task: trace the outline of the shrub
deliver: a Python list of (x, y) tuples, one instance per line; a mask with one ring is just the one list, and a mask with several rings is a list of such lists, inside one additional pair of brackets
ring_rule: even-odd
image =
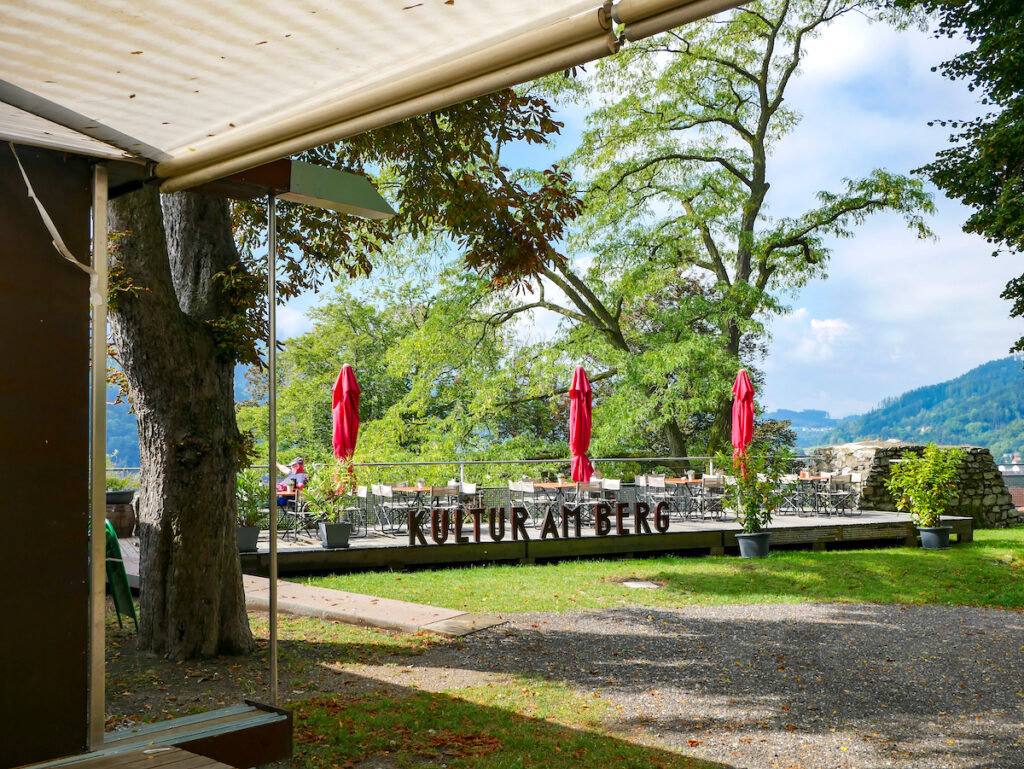
[(757, 533), (772, 522), (774, 512), (781, 506), (784, 494), (781, 479), (792, 463), (793, 453), (787, 449), (781, 449), (771, 453), (751, 446), (744, 457), (735, 459), (728, 455), (720, 455), (715, 462), (721, 466), (733, 464), (734, 482), (726, 484), (726, 504), (735, 514), (745, 533)]
[(922, 527), (934, 527), (940, 525), (940, 516), (948, 511), (952, 502), (958, 494), (958, 471), (964, 456), (964, 450), (957, 448), (941, 448), (930, 442), (921, 455), (907, 455), (892, 464), (890, 477), (886, 481), (887, 489), (895, 496), (898, 510), (909, 512), (915, 525)]
[(263, 511), (269, 503), (269, 488), (260, 470), (253, 468), (247, 468), (238, 473), (236, 484), (236, 521), (239, 526), (254, 526), (258, 525)]

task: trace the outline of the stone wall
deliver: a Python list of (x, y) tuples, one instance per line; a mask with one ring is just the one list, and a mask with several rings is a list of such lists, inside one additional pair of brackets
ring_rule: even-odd
[[(816, 449), (811, 460), (812, 471), (843, 474), (860, 473), (862, 477), (862, 493), (859, 507), (868, 510), (896, 510), (895, 501), (884, 486), (889, 474), (889, 463), (908, 452), (921, 453), (923, 445), (885, 441), (850, 443)], [(971, 517), (978, 528), (1001, 527), (1024, 522), (1024, 515), (1014, 507), (1009, 492), (989, 450), (977, 447), (964, 447), (966, 455), (959, 473), (961, 488), (958, 498), (954, 502), (951, 514)]]

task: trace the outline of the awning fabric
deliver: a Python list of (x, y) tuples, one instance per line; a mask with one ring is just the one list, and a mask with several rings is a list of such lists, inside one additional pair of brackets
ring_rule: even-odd
[[(112, 0), (88, 4), (75, 0), (0, 0), (0, 137), (112, 158), (120, 150), (153, 162), (165, 190), (186, 188), (323, 144), (588, 62), (614, 52), (620, 44), (612, 30), (613, 13), (621, 20), (626, 38), (664, 24), (667, 17), (687, 9), (694, 19), (737, 4), (741, 0), (622, 0), (616, 9), (597, 0), (272, 0)], [(84, 137), (31, 125), (26, 113)]]

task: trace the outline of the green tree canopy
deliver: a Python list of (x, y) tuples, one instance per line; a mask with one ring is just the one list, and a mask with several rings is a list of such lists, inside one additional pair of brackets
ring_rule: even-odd
[[(950, 146), (939, 152), (933, 162), (921, 169), (943, 191), (974, 209), (964, 226), (964, 231), (980, 234), (999, 248), (1019, 253), (1024, 250), (1024, 4), (1014, 0), (897, 0), (896, 5), (905, 8), (922, 8), (937, 15), (936, 36), (965, 39), (972, 47), (937, 67), (947, 78), (966, 81), (970, 90), (979, 93), (986, 113), (974, 118), (941, 119), (939, 124), (951, 126)], [(1012, 301), (1011, 317), (1024, 317), (1024, 274), (1010, 281), (1001, 297)], [(1013, 350), (1024, 350), (1024, 336), (1015, 343)]]

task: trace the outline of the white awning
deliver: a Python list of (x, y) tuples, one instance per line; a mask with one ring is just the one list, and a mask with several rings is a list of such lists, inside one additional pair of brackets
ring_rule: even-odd
[[(326, 143), (584, 63), (616, 51), (619, 43), (612, 31), (611, 5), (594, 0), (275, 0), (106, 0), (102, 3), (73, 0), (0, 0), (0, 101), (17, 109), (0, 109), (0, 137), (21, 140), (26, 138), (25, 111), (89, 139), (72, 139), (64, 132), (35, 130), (32, 142), (110, 158), (112, 146), (154, 162), (166, 189), (182, 189)], [(621, 0), (626, 35), (645, 21), (653, 31), (681, 7), (692, 9), (686, 20), (739, 4), (739, 0)]]

